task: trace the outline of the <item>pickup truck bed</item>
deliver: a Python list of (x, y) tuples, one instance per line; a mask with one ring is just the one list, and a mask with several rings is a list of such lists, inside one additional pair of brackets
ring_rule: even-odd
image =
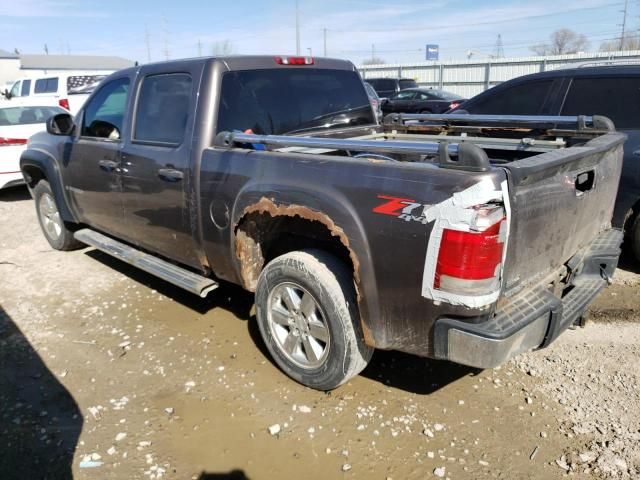
[[(259, 57), (229, 57), (164, 63), (124, 70), (105, 80), (88, 101), (89, 106), (109, 88), (127, 98), (116, 136), (101, 119), (99, 132), (108, 131), (110, 139), (87, 138), (83, 109), (76, 118), (53, 118), (47, 132), (31, 139), (20, 165), (33, 194), (45, 236), (55, 249), (76, 248), (78, 239), (203, 296), (225, 280), (255, 292), (257, 320), (266, 345), (278, 365), (294, 379), (313, 388), (333, 389), (365, 367), (374, 348), (391, 349), (482, 367), (493, 367), (525, 349), (544, 347), (577, 319), (616, 269), (622, 235), (609, 226), (620, 173), (623, 136), (603, 117), (522, 117), (415, 115), (392, 115), (377, 125), (358, 75), (351, 63), (336, 60)], [(137, 104), (158, 94), (162, 106), (172, 90), (161, 84), (173, 74), (181, 94), (173, 100), (172, 113), (182, 101), (186, 112), (183, 142), (137, 141)], [(158, 134), (162, 119), (139, 128), (151, 138)], [(264, 105), (255, 115), (245, 104), (254, 98)], [(300, 88), (299, 103), (283, 103)], [(310, 111), (336, 111), (303, 120)], [(289, 89), (269, 89), (269, 83), (290, 85)], [(146, 84), (153, 84), (149, 98), (143, 96)], [(148, 116), (161, 115), (166, 110), (150, 110)], [(320, 90), (310, 97), (310, 85)]]

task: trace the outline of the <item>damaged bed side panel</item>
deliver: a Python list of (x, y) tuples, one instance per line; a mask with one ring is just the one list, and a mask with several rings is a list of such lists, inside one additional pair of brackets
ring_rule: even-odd
[(474, 316), (487, 310), (435, 301), (422, 295), (422, 289), (428, 243), (434, 222), (426, 219), (425, 210), (482, 181), (490, 183), (498, 191), (506, 175), (499, 169), (484, 174), (440, 169), (429, 164), (388, 162), (373, 163), (363, 159), (326, 156), (311, 158), (307, 155), (261, 151), (208, 149), (202, 159), (201, 200), (204, 211), (209, 210), (209, 218), (204, 220), (205, 251), (213, 270), (218, 277), (238, 283), (250, 290), (254, 289), (261, 266), (265, 260), (260, 244), (265, 244), (272, 233), (259, 224), (266, 218), (269, 222), (269, 229), (288, 228), (291, 219), (308, 222), (309, 231), (326, 233), (326, 237), (343, 246), (353, 269), (366, 343), (384, 349), (395, 349), (422, 355), (431, 353), (430, 336), (434, 320), (443, 315)]

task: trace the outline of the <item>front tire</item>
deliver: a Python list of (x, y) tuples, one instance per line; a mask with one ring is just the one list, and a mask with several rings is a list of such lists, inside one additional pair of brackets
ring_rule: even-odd
[(75, 239), (72, 231), (68, 229), (62, 219), (52, 191), (49, 184), (44, 180), (40, 180), (33, 190), (33, 196), (35, 201), (37, 217), (41, 228), (47, 241), (53, 249), (64, 251), (74, 250), (82, 247), (84, 245)]
[(258, 325), (263, 339), (273, 359), (284, 372), (299, 383), (318, 390), (331, 390), (346, 382), (365, 368), (373, 353), (373, 349), (365, 344), (360, 324), (352, 275), (343, 263), (328, 253), (316, 250), (295, 251), (281, 256), (269, 262), (260, 274), (256, 291), (256, 309)]

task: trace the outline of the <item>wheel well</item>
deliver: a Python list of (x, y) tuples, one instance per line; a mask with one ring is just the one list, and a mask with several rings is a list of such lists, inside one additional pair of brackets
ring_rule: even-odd
[(259, 274), (269, 261), (288, 252), (306, 249), (319, 249), (329, 252), (345, 263), (355, 275), (353, 252), (343, 242), (340, 235), (333, 233), (323, 221), (309, 219), (298, 216), (273, 215), (265, 212), (253, 212), (246, 214), (238, 224), (236, 230), (236, 254), (240, 263), (242, 280), (245, 288), (251, 291), (255, 291)]
[(27, 184), (30, 188), (34, 188), (37, 183), (41, 180), (46, 179), (44, 172), (39, 168), (31, 165), (27, 165), (22, 168), (22, 171), (26, 174), (27, 178)]
[(623, 228), (625, 235), (628, 235), (633, 227), (635, 220), (640, 214), (640, 198), (631, 208), (627, 214), (624, 221)]

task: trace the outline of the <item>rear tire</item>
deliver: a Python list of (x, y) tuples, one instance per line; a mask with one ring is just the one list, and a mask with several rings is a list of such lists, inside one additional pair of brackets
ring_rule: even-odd
[(286, 374), (299, 383), (318, 390), (331, 390), (346, 382), (364, 369), (371, 358), (374, 349), (365, 344), (360, 324), (352, 275), (345, 265), (332, 255), (318, 250), (294, 251), (280, 256), (268, 263), (259, 276), (256, 292), (256, 309), (258, 325), (263, 339), (273, 359)]
[(47, 241), (53, 249), (64, 251), (74, 250), (83, 247), (83, 244), (75, 239), (72, 231), (68, 229), (60, 215), (59, 210), (52, 191), (47, 181), (41, 180), (37, 184), (33, 190), (33, 196), (35, 201), (37, 217), (41, 228)]
[(423, 110), (418, 113), (422, 114), (431, 114), (433, 113), (429, 110)]

